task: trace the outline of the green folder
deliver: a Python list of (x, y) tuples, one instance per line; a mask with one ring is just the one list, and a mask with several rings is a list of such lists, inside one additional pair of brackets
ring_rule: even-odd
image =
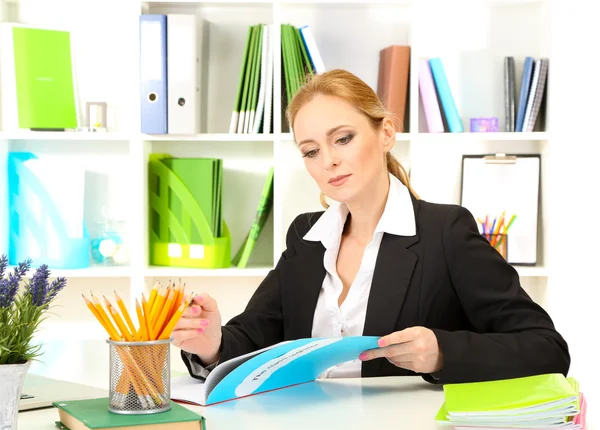
[(250, 230), (240, 248), (232, 260), (232, 264), (236, 265), (239, 268), (245, 268), (266, 221), (271, 211), (273, 203), (273, 190), (274, 170), (272, 167), (268, 173), (264, 185), (255, 217)]
[(557, 402), (564, 403), (577, 402), (577, 393), (563, 374), (544, 374), (534, 376), (501, 380), (472, 383), (448, 384), (443, 387), (448, 411), (452, 414), (479, 412), (485, 412), (489, 413), (513, 410), (522, 410), (531, 406), (547, 405)]
[[(53, 406), (58, 408), (61, 421), (56, 423), (58, 428), (66, 428), (67, 423), (73, 418), (83, 424), (90, 429), (111, 429), (121, 427), (149, 425), (155, 425), (157, 430), (161, 428), (160, 424), (169, 424), (178, 423), (178, 427), (183, 427), (184, 423), (191, 423), (184, 427), (187, 429), (192, 429), (205, 430), (205, 418), (198, 414), (174, 402), (171, 402), (171, 410), (159, 413), (151, 414), (139, 414), (125, 415), (112, 413), (108, 411), (109, 402), (108, 398), (93, 399), (53, 402)], [(197, 422), (197, 426), (193, 425)]]
[(471, 383), (449, 384), (444, 385), (445, 401), (436, 415), (436, 420), (439, 425), (446, 426), (521, 427), (529, 427), (533, 426), (544, 427), (567, 425), (579, 411), (579, 398), (578, 385), (574, 379), (565, 377), (561, 374), (544, 374), (527, 377)]
[(245, 72), (244, 81), (242, 89), (242, 97), (240, 105), (240, 111), (237, 129), (235, 130), (239, 133), (243, 132), (246, 119), (248, 104), (248, 100), (250, 96), (250, 85), (253, 67), (255, 46), (259, 31), (259, 26), (255, 24), (252, 28), (250, 40), (248, 56)]
[(12, 28), (18, 117), (19, 128), (32, 129), (72, 129), (78, 127), (72, 69), (70, 33), (66, 31), (50, 30), (16, 26)]
[(262, 57), (262, 44), (264, 33), (264, 25), (258, 25), (258, 36), (256, 39), (256, 43), (254, 52), (253, 67), (251, 78), (248, 102), (247, 111), (250, 115), (247, 119), (246, 123), (250, 122), (252, 126), (249, 130), (251, 133), (253, 126), (252, 122), (254, 119), (258, 102), (258, 98)]
[[(219, 237), (218, 231), (221, 220), (217, 218), (220, 213), (218, 209), (220, 196), (220, 187), (219, 183), (222, 176), (219, 169), (220, 161), (212, 158), (165, 158), (163, 161), (187, 187), (195, 201), (197, 202), (201, 210), (209, 223), (212, 233), (215, 237)], [(201, 244), (202, 240), (197, 230), (193, 229), (190, 243), (195, 244)], [(180, 207), (172, 194), (169, 202), (175, 209)], [(178, 217), (182, 212), (174, 211)]]
[(251, 25), (248, 29), (246, 36), (244, 52), (239, 74), (237, 92), (231, 120), (229, 132), (231, 133), (235, 133), (237, 129), (237, 126), (241, 109), (242, 95), (244, 84), (245, 74), (248, 62), (249, 53), (250, 47), (250, 42), (252, 34), (253, 27)]

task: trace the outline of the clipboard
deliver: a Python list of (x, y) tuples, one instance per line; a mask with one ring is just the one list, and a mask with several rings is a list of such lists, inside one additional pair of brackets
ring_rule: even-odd
[[(463, 155), (462, 164), (460, 204), (471, 212), (476, 219), (484, 220), (486, 216), (499, 218), (504, 210), (508, 219), (515, 213), (516, 217), (507, 234), (507, 261), (512, 264), (532, 266), (537, 264), (540, 186), (541, 180), (541, 154), (524, 154), (512, 155), (499, 153), (483, 155)], [(483, 233), (482, 225), (478, 221), (479, 231)]]

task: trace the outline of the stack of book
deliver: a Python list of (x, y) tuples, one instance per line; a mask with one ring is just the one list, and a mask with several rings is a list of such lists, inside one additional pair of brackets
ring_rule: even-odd
[(380, 51), (379, 56), (379, 62), (377, 88), (377, 93), (385, 107), (394, 116), (393, 120), (396, 132), (409, 132), (409, 116), (409, 92), (408, 88), (409, 84), (410, 60), (410, 46), (404, 45), (391, 45)]
[(543, 58), (535, 59), (531, 57), (526, 57), (523, 68), (522, 78), (518, 100), (518, 106), (516, 102), (517, 98), (515, 80), (515, 62), (514, 57), (505, 57), (504, 64), (505, 125), (505, 131), (510, 132), (533, 132), (539, 118), (544, 112), (542, 105), (544, 97), (548, 72), (548, 58)]
[(450, 88), (442, 62), (439, 57), (429, 59), (421, 58), (419, 66), (419, 86), (420, 94), (428, 130), (431, 133), (441, 133), (445, 131), (454, 132), (463, 132), (464, 130), (458, 110)]
[(544, 374), (528, 377), (472, 383), (446, 384), (444, 388), (445, 401), (436, 417), (437, 425), (451, 427), (456, 430), (479, 429), (553, 429), (558, 428), (585, 429), (585, 399), (579, 388), (578, 382), (573, 377), (566, 378), (561, 374)]

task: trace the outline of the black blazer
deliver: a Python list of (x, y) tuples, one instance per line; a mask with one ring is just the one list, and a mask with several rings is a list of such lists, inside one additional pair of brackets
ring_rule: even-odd
[[(432, 329), (437, 337), (444, 360), (443, 369), (434, 375), (422, 375), (428, 382), (449, 383), (511, 378), (544, 373), (568, 373), (570, 358), (566, 342), (556, 330), (548, 314), (527, 295), (520, 285), (518, 273), (480, 234), (472, 214), (462, 206), (435, 204), (413, 198), (417, 235), (409, 237), (384, 234), (379, 250), (367, 305), (364, 335), (381, 336), (413, 326), (422, 326)], [(325, 273), (323, 262), (325, 249), (320, 242), (308, 242), (302, 238), (324, 212), (301, 214), (292, 223), (287, 234), (287, 247), (275, 268), (264, 279), (242, 313), (223, 326), (220, 362), (286, 340), (311, 337), (313, 316)], [(396, 367), (383, 358), (362, 362), (362, 376), (414, 375), (413, 372)]]

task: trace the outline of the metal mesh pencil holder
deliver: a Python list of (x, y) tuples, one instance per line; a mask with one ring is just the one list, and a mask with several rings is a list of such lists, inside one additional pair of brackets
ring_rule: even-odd
[(170, 339), (151, 341), (134, 342), (114, 341), (110, 339), (106, 341), (110, 346), (110, 364), (109, 375), (110, 379), (109, 396), (109, 412), (121, 414), (149, 414), (163, 412), (171, 409), (170, 398)]

